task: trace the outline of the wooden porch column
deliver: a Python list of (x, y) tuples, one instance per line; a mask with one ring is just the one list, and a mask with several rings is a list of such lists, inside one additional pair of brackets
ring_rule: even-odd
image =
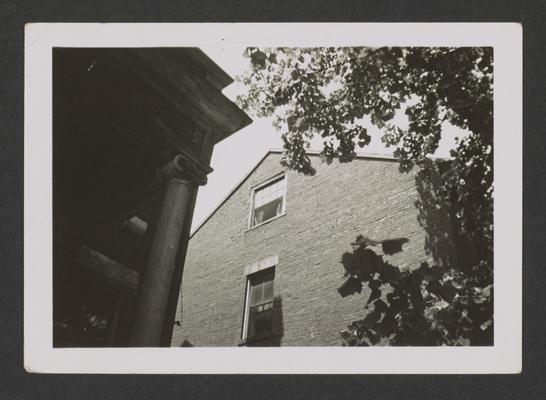
[(165, 181), (167, 185), (159, 218), (147, 265), (146, 272), (139, 290), (137, 305), (137, 310), (131, 345), (137, 347), (155, 347), (159, 346), (173, 275), (179, 255), (179, 248), (186, 248), (185, 244), (180, 242), (183, 236), (183, 228), (188, 217), (191, 213), (192, 200), (198, 184), (205, 184), (207, 171), (188, 163), (183, 156), (179, 155), (171, 162), (158, 171), (159, 178)]

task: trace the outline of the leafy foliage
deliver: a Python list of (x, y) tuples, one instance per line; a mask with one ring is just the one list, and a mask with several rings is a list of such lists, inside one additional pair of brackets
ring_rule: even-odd
[[(444, 177), (446, 184), (445, 197), (456, 191), (462, 229), (473, 235), (491, 237), (492, 196), (493, 92), (492, 48), (371, 48), (348, 47), (344, 48), (282, 48), (266, 49), (248, 48), (246, 54), (251, 60), (251, 71), (240, 78), (248, 89), (248, 95), (238, 97), (240, 105), (260, 117), (273, 115), (275, 127), (285, 130), (282, 135), (284, 145), (283, 164), (305, 174), (313, 174), (314, 170), (306, 151), (312, 138), (317, 135), (323, 138), (322, 159), (329, 163), (336, 157), (341, 163), (353, 160), (356, 154), (355, 148), (369, 145), (370, 137), (362, 123), (364, 117), (385, 132), (382, 139), (388, 146), (397, 146), (394, 154), (400, 161), (401, 169), (405, 171), (422, 164), (436, 151), (441, 135), (441, 125), (445, 120), (453, 125), (471, 131), (470, 135), (460, 140), (452, 153), (454, 160), (452, 168)], [(405, 106), (410, 125), (404, 131), (393, 121), (396, 111)]]
[(359, 235), (353, 245), (353, 252), (344, 254), (342, 261), (346, 271), (347, 281), (339, 290), (342, 296), (360, 292), (363, 284), (367, 285), (370, 293), (365, 308), (366, 313), (363, 319), (353, 322), (341, 334), (344, 344), (363, 346), (382, 344), (387, 345), (414, 345), (418, 346), (441, 345), (449, 345), (490, 344), (492, 339), (492, 285), (483, 286), (479, 276), (464, 273), (458, 269), (436, 265), (431, 266), (424, 261), (419, 268), (412, 270), (405, 270), (386, 262), (376, 248), (380, 243), (383, 248), (383, 254), (388, 254), (386, 248), (396, 242), (401, 246), (404, 242), (400, 239), (384, 241), (379, 243)]
[[(368, 122), (383, 131), (382, 139), (386, 146), (395, 146), (394, 155), (398, 158), (401, 171), (408, 171), (417, 165), (420, 188), (420, 221), (429, 233), (429, 244), (438, 245), (444, 239), (435, 236), (435, 231), (427, 210), (431, 207), (445, 209), (457, 231), (456, 235), (469, 241), (478, 256), (467, 266), (444, 262), (432, 267), (424, 265), (416, 271), (406, 271), (401, 282), (394, 281), (386, 275), (384, 262), (379, 262), (375, 274), (381, 277), (380, 284), (392, 287), (391, 300), (378, 297), (379, 286), (373, 288), (364, 320), (355, 322), (350, 331), (356, 332), (356, 344), (375, 344), (377, 337), (387, 338), (394, 344), (437, 343), (455, 344), (480, 343), (484, 332), (492, 332), (492, 297), (493, 269), (492, 259), (493, 243), (493, 52), (491, 48), (397, 48), (332, 47), (328, 48), (248, 48), (244, 54), (250, 59), (251, 70), (240, 78), (248, 90), (247, 94), (238, 98), (239, 105), (260, 117), (272, 117), (276, 128), (281, 129), (284, 148), (282, 161), (285, 166), (306, 174), (315, 172), (306, 151), (314, 137), (321, 137), (323, 142), (321, 158), (329, 164), (335, 159), (348, 163), (356, 157), (356, 149), (367, 146), (371, 139), (365, 127)], [(429, 159), (437, 149), (442, 135), (442, 124), (446, 122), (468, 131), (468, 135), (457, 140), (449, 165), (443, 167), (436, 186), (428, 187), (426, 183), (438, 166)], [(378, 285), (378, 279), (353, 273), (350, 277), (366, 284)], [(399, 110), (404, 111), (408, 119), (407, 127), (398, 125), (395, 116)], [(417, 325), (428, 337), (414, 337), (410, 334)], [(436, 280), (424, 280), (431, 268), (438, 275)], [(385, 332), (376, 325), (386, 325)], [(355, 251), (363, 247), (360, 242)], [(369, 243), (365, 250), (371, 251)]]

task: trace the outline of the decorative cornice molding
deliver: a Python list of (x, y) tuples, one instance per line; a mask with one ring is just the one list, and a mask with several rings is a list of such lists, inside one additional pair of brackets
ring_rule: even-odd
[(160, 182), (166, 183), (174, 179), (188, 180), (199, 185), (205, 185), (207, 182), (207, 175), (212, 172), (212, 168), (197, 162), (181, 154), (177, 154), (174, 159), (156, 170), (156, 175)]

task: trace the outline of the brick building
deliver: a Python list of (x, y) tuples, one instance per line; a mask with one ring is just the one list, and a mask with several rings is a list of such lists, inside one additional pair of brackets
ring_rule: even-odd
[(403, 238), (403, 250), (393, 255), (383, 254), (385, 260), (401, 267), (413, 268), (433, 257), (427, 249), (427, 232), (418, 221), (416, 172), (401, 173), (396, 159), (380, 156), (362, 156), (349, 163), (322, 164), (315, 155), (314, 165), (317, 171), (314, 176), (307, 176), (281, 167), (279, 151), (270, 151), (217, 208), (195, 231), (190, 239), (172, 341), (172, 345), (213, 346), (277, 345), (286, 346), (335, 346), (341, 344), (340, 333), (351, 322), (362, 317), (367, 294), (342, 297), (338, 290), (345, 280), (341, 260), (343, 253), (349, 251), (357, 234), (379, 241)]

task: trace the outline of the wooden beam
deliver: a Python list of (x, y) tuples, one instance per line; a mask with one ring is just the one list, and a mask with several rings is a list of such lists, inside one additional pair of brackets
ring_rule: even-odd
[(79, 249), (77, 260), (79, 264), (89, 272), (101, 283), (107, 286), (121, 291), (132, 296), (136, 296), (139, 279), (139, 274), (135, 271), (125, 266), (90, 248), (84, 246)]

